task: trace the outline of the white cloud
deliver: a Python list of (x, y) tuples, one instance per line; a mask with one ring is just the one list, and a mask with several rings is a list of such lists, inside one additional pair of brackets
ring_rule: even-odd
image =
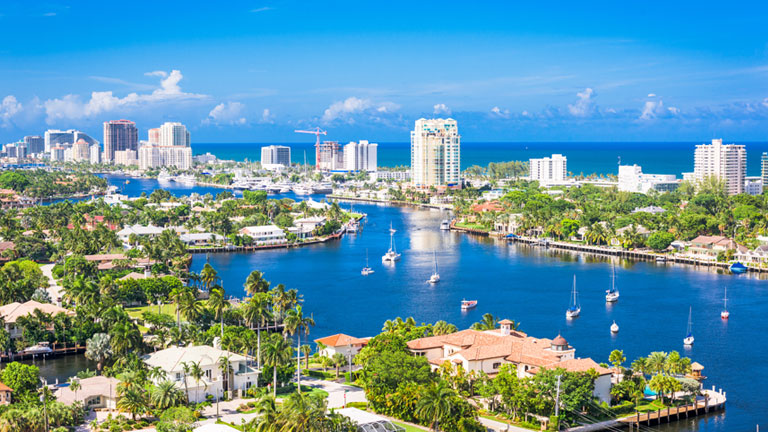
[(441, 103), (433, 105), (433, 110), (434, 114), (438, 115), (443, 114), (447, 115), (451, 115), (451, 111), (445, 104)]
[(680, 109), (676, 107), (666, 107), (660, 97), (656, 100), (649, 100), (644, 103), (639, 119), (646, 121), (653, 120), (659, 118), (676, 116), (680, 114)]
[(247, 121), (243, 114), (245, 109), (245, 105), (239, 102), (226, 102), (216, 105), (209, 113), (208, 118), (204, 120), (204, 124), (216, 124), (220, 125), (224, 124), (237, 125), (244, 125)]
[(48, 12), (43, 14), (44, 17), (53, 17), (57, 15), (55, 12)]
[(652, 98), (658, 96), (654, 93), (650, 93), (646, 96), (649, 98)]
[(144, 73), (145, 76), (155, 76), (164, 78), (168, 76), (167, 72), (165, 71), (157, 70), (159, 71), (153, 71)]
[(164, 77), (160, 82), (160, 86), (150, 93), (146, 94), (131, 93), (122, 98), (113, 95), (113, 91), (92, 92), (90, 100), (83, 103), (78, 95), (69, 94), (59, 99), (52, 99), (45, 101), (44, 105), (47, 117), (46, 122), (51, 124), (60, 119), (79, 119), (119, 109), (132, 108), (139, 106), (173, 100), (178, 101), (201, 99), (208, 98), (204, 95), (183, 92), (178, 83), (184, 78), (179, 70), (173, 70), (170, 74), (160, 71), (150, 72), (151, 76)]
[(271, 112), (270, 110), (265, 108), (262, 113), (262, 116), (260, 122), (261, 123), (273, 124), (274, 122), (274, 116)]
[(369, 99), (354, 97), (350, 97), (343, 101), (337, 101), (332, 104), (325, 110), (321, 119), (323, 123), (329, 123), (338, 120), (343, 120), (349, 123), (354, 123), (354, 116), (362, 114), (367, 114), (372, 117), (377, 117), (383, 114), (389, 114), (400, 109), (399, 105), (389, 102), (375, 103)]
[[(494, 106), (491, 110), (492, 115), (497, 116), (503, 118), (509, 118), (510, 114), (509, 110), (507, 109), (502, 109), (498, 106)], [(523, 111), (523, 115), (527, 115), (527, 111)]]
[(258, 13), (268, 11), (274, 9), (270, 7), (260, 7), (251, 10), (252, 13)]
[(592, 88), (587, 88), (582, 92), (578, 92), (577, 95), (578, 99), (574, 105), (568, 105), (568, 109), (571, 115), (579, 117), (585, 117), (592, 113), (594, 109), (594, 102), (592, 99), (594, 92)]
[(10, 126), (12, 118), (17, 114), (21, 112), (22, 108), (22, 104), (18, 102), (14, 95), (9, 95), (2, 99), (2, 103), (0, 105), (0, 126), (5, 127)]
[(680, 111), (678, 108), (674, 107), (670, 107), (666, 110), (673, 115), (677, 115), (681, 112)]

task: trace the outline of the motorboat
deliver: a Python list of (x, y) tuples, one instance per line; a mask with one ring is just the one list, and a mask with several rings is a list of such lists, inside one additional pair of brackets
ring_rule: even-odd
[(614, 320), (613, 323), (610, 327), (611, 334), (612, 333), (618, 333), (619, 331), (619, 327)]
[(440, 225), (440, 230), (450, 230), (450, 222), (447, 220), (443, 220)]
[(20, 353), (25, 354), (31, 354), (35, 355), (42, 354), (48, 354), (53, 352), (50, 347), (48, 342), (41, 342), (25, 349)]
[(571, 299), (571, 303), (566, 312), (566, 318), (569, 319), (577, 318), (580, 314), (581, 309), (578, 300), (578, 293), (576, 289), (576, 276), (574, 275), (572, 292)]
[(399, 260), (401, 256), (398, 252), (397, 254), (394, 239), (394, 233), (397, 231), (393, 229), (390, 223), (390, 245), (389, 249), (382, 257), (382, 262), (388, 262), (393, 263)]
[(173, 181), (173, 177), (167, 172), (163, 171), (158, 174), (157, 181), (161, 183), (168, 183), (172, 181)]
[(439, 275), (437, 267), (436, 252), (433, 252), (434, 260), (434, 271), (427, 282), (431, 284), (435, 284), (439, 282), (440, 280), (440, 275)]
[(174, 180), (177, 182), (184, 184), (192, 185), (196, 184), (196, 181), (195, 176), (187, 174), (176, 176)]
[(461, 301), (461, 310), (467, 310), (472, 309), (476, 307), (478, 302), (477, 300), (465, 300), (465, 299)]
[(366, 248), (366, 263), (365, 267), (361, 270), (361, 274), (364, 276), (370, 275), (370, 274), (374, 273), (374, 270), (369, 266), (368, 257), (368, 251)]
[(689, 314), (687, 331), (687, 335), (684, 339), (683, 341), (685, 346), (689, 347), (693, 345), (695, 340), (692, 331), (692, 307), (689, 307)]
[(735, 262), (729, 266), (729, 269), (732, 273), (737, 274), (742, 274), (747, 272), (748, 268), (743, 264), (739, 262)]
[(612, 285), (610, 289), (606, 291), (606, 297), (605, 295), (606, 302), (616, 302), (619, 298), (620, 294), (618, 289), (616, 288), (615, 283), (615, 265), (612, 270)]
[(357, 233), (357, 232), (359, 228), (359, 224), (355, 221), (353, 220), (346, 224), (346, 225), (345, 229), (347, 233)]
[(658, 263), (666, 263), (667, 259), (666, 257), (662, 256), (657, 256), (655, 260)]

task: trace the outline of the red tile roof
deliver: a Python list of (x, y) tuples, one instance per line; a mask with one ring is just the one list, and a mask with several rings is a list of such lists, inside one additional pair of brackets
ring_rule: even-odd
[(315, 340), (316, 343), (321, 343), (326, 346), (333, 347), (345, 346), (352, 345), (363, 345), (367, 343), (367, 340), (358, 338), (351, 336), (340, 333)]

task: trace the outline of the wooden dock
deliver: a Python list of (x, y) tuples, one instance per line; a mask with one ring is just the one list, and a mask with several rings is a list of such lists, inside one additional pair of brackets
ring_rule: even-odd
[(715, 390), (713, 386), (712, 390), (703, 390), (704, 397), (691, 404), (678, 407), (670, 407), (653, 412), (638, 414), (617, 420), (621, 423), (628, 425), (630, 431), (637, 430), (644, 426), (652, 426), (706, 414), (715, 411), (724, 410), (726, 402), (726, 396), (724, 392)]
[(23, 354), (19, 353), (11, 354), (4, 353), (0, 354), (0, 362), (7, 362), (40, 359), (45, 359), (58, 357), (68, 355), (84, 353), (86, 348), (85, 345), (76, 345), (78, 346), (64, 347), (59, 347), (53, 348), (52, 352), (44, 354), (39, 353), (35, 354)]

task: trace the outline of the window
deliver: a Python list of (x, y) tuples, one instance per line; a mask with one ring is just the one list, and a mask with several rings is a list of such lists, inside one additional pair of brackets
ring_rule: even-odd
[(493, 364), (493, 369), (495, 370), (500, 368), (501, 364), (500, 362), (497, 362)]

